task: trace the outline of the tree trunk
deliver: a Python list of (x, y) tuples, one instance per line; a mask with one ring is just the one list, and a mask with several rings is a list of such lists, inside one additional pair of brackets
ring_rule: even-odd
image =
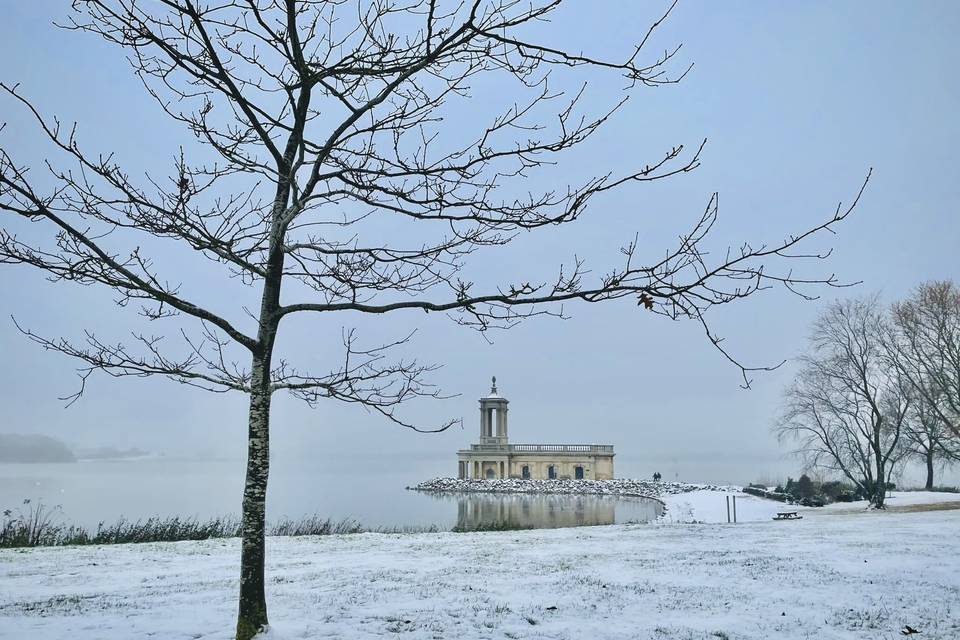
[(265, 591), (264, 567), (265, 561), (265, 508), (269, 469), (269, 424), (271, 395), (269, 388), (269, 372), (266, 364), (255, 356), (252, 371), (248, 427), (248, 456), (242, 510), (242, 541), (239, 610), (236, 636), (238, 640), (250, 640), (268, 624)]
[(885, 500), (886, 488), (886, 462), (881, 441), (881, 435), (884, 424), (878, 410), (874, 417), (873, 430), (871, 444), (875, 464), (876, 480), (873, 488), (871, 501), (874, 507), (878, 509), (883, 509)]
[[(265, 591), (265, 510), (269, 468), (269, 424), (270, 420), (272, 355), (279, 323), (276, 313), (279, 308), (284, 262), (283, 239), (286, 231), (281, 222), (291, 192), (286, 178), (281, 178), (274, 201), (268, 264), (262, 291), (257, 346), (252, 357), (248, 427), (248, 458), (243, 502), (242, 527), (241, 580), (236, 640), (250, 640), (268, 625)], [(285, 165), (279, 175), (285, 176), (291, 165), (294, 147), (288, 144)], [(295, 128), (291, 141), (303, 131)]]
[(877, 480), (874, 486), (873, 497), (873, 506), (878, 509), (885, 509), (886, 479), (882, 469), (879, 471)]
[(927, 474), (926, 478), (925, 489), (929, 491), (933, 489), (934, 483), (934, 450), (932, 446), (927, 452), (925, 457), (926, 459), (926, 466)]
[(886, 471), (879, 442), (877, 442), (875, 447), (876, 463), (876, 480), (873, 490), (873, 498), (872, 500), (874, 508), (881, 509), (885, 508), (886, 482), (887, 484)]

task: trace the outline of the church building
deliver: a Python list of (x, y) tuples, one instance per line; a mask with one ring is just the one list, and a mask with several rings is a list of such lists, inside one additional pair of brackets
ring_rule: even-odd
[(494, 479), (511, 478), (534, 479), (612, 479), (614, 474), (614, 445), (580, 444), (509, 444), (508, 439), (508, 400), (498, 394), (494, 376), (490, 394), (480, 399), (480, 433), (479, 442), (458, 452), (458, 477), (462, 479)]

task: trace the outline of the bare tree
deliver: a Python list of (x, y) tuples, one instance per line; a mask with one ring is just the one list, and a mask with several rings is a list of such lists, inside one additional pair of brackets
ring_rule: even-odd
[(917, 288), (907, 300), (894, 304), (891, 311), (893, 322), (885, 339), (890, 363), (908, 383), (914, 398), (912, 415), (905, 431), (905, 445), (912, 456), (924, 462), (927, 474), (925, 487), (933, 488), (934, 470), (937, 464), (951, 464), (960, 456), (960, 292), (951, 281), (925, 283)]
[(932, 420), (934, 415), (956, 442), (960, 440), (960, 291), (951, 280), (922, 284), (910, 298), (893, 306), (894, 329), (888, 340), (891, 362), (909, 382), (916, 395), (923, 400)]
[[(343, 362), (322, 373), (303, 372), (274, 352), (279, 329), (294, 315), (385, 315), (413, 310), (448, 314), (454, 321), (481, 331), (509, 327), (532, 315), (561, 315), (563, 302), (596, 303), (631, 297), (642, 308), (672, 319), (691, 319), (701, 325), (708, 340), (739, 368), (747, 385), (749, 370), (725, 350), (705, 319), (711, 309), (778, 285), (809, 298), (808, 285), (840, 286), (834, 276), (799, 272), (798, 266), (823, 260), (830, 252), (809, 246), (814, 237), (832, 231), (852, 210), (862, 194), (780, 241), (711, 250), (708, 239), (718, 217), (716, 193), (674, 245), (653, 256), (639, 256), (635, 238), (620, 247), (619, 267), (594, 277), (579, 257), (550, 275), (516, 273), (514, 280), (485, 290), (466, 277), (465, 266), (483, 249), (509, 243), (517, 234), (574, 222), (607, 193), (666, 179), (698, 167), (703, 144), (671, 147), (651, 162), (631, 158), (578, 183), (539, 192), (531, 189), (562, 156), (611, 122), (633, 89), (677, 83), (689, 67), (674, 68), (678, 47), (648, 55), (654, 33), (673, 6), (618, 60), (578, 52), (552, 37), (548, 21), (567, 4), (560, 0), (533, 1), (341, 0), (75, 0), (66, 28), (92, 33), (119, 47), (160, 109), (200, 141), (177, 155), (168, 174), (139, 176), (113, 155), (99, 155), (81, 142), (75, 126), (64, 126), (14, 85), (2, 83), (3, 92), (35, 118), (38, 136), (55, 151), (43, 167), (28, 167), (8, 148), (0, 148), (0, 210), (6, 214), (0, 237), (0, 261), (33, 266), (55, 279), (110, 288), (122, 307), (133, 303), (158, 330), (115, 345), (90, 332), (81, 344), (21, 329), (35, 342), (83, 361), (82, 379), (99, 370), (114, 376), (161, 376), (205, 389), (249, 394), (248, 463), (243, 497), (241, 578), (237, 638), (250, 638), (268, 622), (264, 586), (264, 526), (272, 394), (283, 389), (312, 404), (328, 398), (361, 405), (409, 428), (431, 430), (401, 419), (396, 407), (411, 398), (441, 394), (428, 380), (433, 365), (389, 358), (390, 349), (408, 341), (361, 347), (353, 330), (345, 329)], [(147, 253), (156, 239), (191, 250), (218, 265), (220, 274), (251, 286), (260, 301), (257, 309), (218, 308), (167, 279), (170, 267)], [(495, 81), (488, 120), (451, 127), (449, 105), (469, 99), (473, 83)], [(621, 81), (624, 95), (592, 115), (584, 108), (585, 80), (607, 77)], [(13, 220), (36, 229), (18, 236)], [(179, 353), (169, 342), (183, 339)]]
[(808, 353), (800, 358), (801, 367), (795, 380), (785, 393), (786, 409), (775, 429), (779, 438), (797, 441), (797, 451), (808, 465), (840, 473), (852, 482), (878, 508), (883, 508), (887, 484), (897, 463), (902, 459), (901, 434), (911, 405), (907, 384), (887, 363), (883, 340), (886, 322), (877, 296), (864, 299), (841, 301), (831, 304), (816, 322), (811, 335)]
[(911, 409), (903, 425), (903, 446), (908, 457), (923, 463), (926, 471), (925, 489), (932, 490), (934, 486), (934, 473), (936, 468), (952, 464), (960, 458), (957, 439), (942, 418), (944, 408), (936, 403), (942, 403), (941, 394), (935, 389), (918, 394), (911, 384), (909, 390), (911, 397)]

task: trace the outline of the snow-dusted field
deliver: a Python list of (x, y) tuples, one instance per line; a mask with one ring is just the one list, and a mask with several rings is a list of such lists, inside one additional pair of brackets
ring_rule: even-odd
[[(707, 523), (727, 523), (726, 497), (735, 495), (737, 521), (741, 523), (771, 520), (780, 511), (796, 511), (806, 518), (841, 513), (858, 513), (868, 509), (868, 502), (835, 503), (822, 508), (810, 508), (782, 503), (745, 494), (731, 490), (724, 491), (697, 489), (687, 492), (664, 493), (658, 497), (667, 506), (662, 518), (663, 522), (676, 523), (702, 522)], [(954, 508), (960, 507), (960, 493), (914, 491), (908, 492), (892, 491), (886, 499), (887, 508), (893, 512), (919, 506), (953, 504)]]
[[(873, 513), (847, 505), (847, 511), (805, 510), (803, 521), (772, 522), (763, 511), (783, 507), (776, 503), (738, 499), (738, 510), (757, 521), (736, 525), (657, 524), (493, 533), (399, 535), (368, 534), (317, 538), (270, 538), (269, 543), (269, 599), (274, 638), (650, 638), (661, 639), (784, 638), (896, 638), (905, 624), (920, 630), (922, 639), (960, 637), (960, 511)], [(0, 551), (0, 637), (47, 639), (230, 638), (234, 621), (238, 555), (237, 540)], [(684, 494), (695, 519), (710, 520), (723, 495)], [(681, 507), (670, 498), (667, 512), (677, 514)], [(914, 501), (941, 499), (915, 495)]]

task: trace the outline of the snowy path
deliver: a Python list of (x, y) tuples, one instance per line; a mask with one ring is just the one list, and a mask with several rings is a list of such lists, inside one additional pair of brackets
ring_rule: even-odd
[[(776, 638), (897, 638), (904, 623), (921, 630), (923, 639), (960, 638), (960, 510), (918, 513), (860, 513), (806, 518), (795, 522), (761, 521), (737, 525), (635, 525), (495, 533), (396, 535), (369, 534), (319, 538), (270, 538), (269, 543), (269, 599), (274, 638), (466, 638), (655, 638), (659, 639)], [(235, 539), (203, 542), (0, 551), (0, 638), (230, 639), (234, 619), (238, 549)]]

